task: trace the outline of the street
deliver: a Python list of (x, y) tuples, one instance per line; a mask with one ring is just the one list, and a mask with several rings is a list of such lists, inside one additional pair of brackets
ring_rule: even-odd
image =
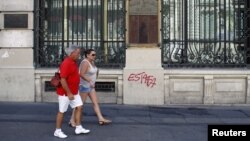
[(187, 105), (173, 106), (169, 105), (163, 106), (145, 106), (106, 104), (101, 104), (101, 109), (104, 116), (112, 120), (113, 124), (102, 126), (99, 125), (91, 104), (86, 104), (84, 108), (83, 127), (90, 129), (91, 133), (84, 135), (74, 135), (74, 128), (68, 126), (68, 124), (71, 112), (70, 107), (65, 115), (62, 129), (69, 137), (65, 139), (60, 139), (53, 136), (53, 133), (55, 129), (55, 119), (57, 111), (57, 103), (30, 103), (8, 102), (0, 102), (0, 137), (1, 141), (52, 141), (56, 140), (85, 141), (207, 141), (207, 124), (241, 124), (245, 125), (250, 123), (250, 107), (246, 106), (211, 106)]

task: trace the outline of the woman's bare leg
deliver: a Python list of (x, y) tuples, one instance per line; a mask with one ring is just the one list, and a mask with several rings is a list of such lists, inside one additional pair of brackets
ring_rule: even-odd
[(99, 121), (108, 122), (112, 122), (104, 118), (102, 114), (100, 109), (98, 97), (97, 98), (96, 91), (94, 90), (92, 90), (89, 95), (90, 98), (92, 102), (93, 106), (93, 108), (97, 116)]
[(72, 113), (69, 123), (70, 126), (75, 127), (76, 126), (75, 117), (75, 107), (72, 111)]
[[(76, 123), (76, 119), (75, 114), (76, 114), (75, 109), (75, 107), (72, 112), (72, 113), (69, 123), (72, 127), (75, 127)], [(89, 93), (80, 93), (80, 95), (82, 99), (83, 104), (84, 104), (87, 98), (88, 94)], [(81, 117), (82, 119), (82, 114)]]
[(82, 99), (83, 105), (86, 103), (87, 98), (89, 94), (90, 93), (80, 93), (80, 95)]

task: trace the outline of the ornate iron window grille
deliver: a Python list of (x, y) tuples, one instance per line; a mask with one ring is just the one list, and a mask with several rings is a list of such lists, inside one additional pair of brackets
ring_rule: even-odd
[[(58, 67), (65, 56), (64, 50), (68, 45), (73, 43), (80, 45), (83, 49), (93, 48), (97, 53), (96, 63), (99, 67), (106, 68), (123, 68), (125, 65), (125, 12), (125, 0), (51, 0), (36, 0), (35, 3), (35, 52), (34, 50), (35, 65), (37, 68), (42, 67), (48, 68), (49, 67)], [(83, 52), (80, 57), (83, 58)]]
[(249, 21), (249, 1), (245, 0), (161, 0), (162, 9), (161, 13), (162, 19), (162, 63), (164, 68), (175, 67), (189, 67), (193, 68), (206, 67), (220, 67), (224, 68), (229, 67), (247, 67), (250, 62), (249, 39), (249, 28), (250, 30)]

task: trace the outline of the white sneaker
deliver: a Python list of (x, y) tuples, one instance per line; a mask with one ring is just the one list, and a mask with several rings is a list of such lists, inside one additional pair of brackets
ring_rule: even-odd
[(86, 134), (90, 132), (90, 130), (88, 129), (82, 128), (84, 127), (80, 127), (75, 129), (75, 134), (78, 134), (76, 135), (81, 134)]
[(68, 136), (61, 131), (55, 131), (54, 134), (55, 137), (62, 138), (66, 138)]

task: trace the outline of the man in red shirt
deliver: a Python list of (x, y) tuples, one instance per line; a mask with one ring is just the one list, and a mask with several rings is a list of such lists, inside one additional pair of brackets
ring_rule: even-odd
[(67, 136), (61, 130), (64, 113), (67, 111), (69, 104), (71, 108), (75, 108), (75, 118), (76, 124), (75, 133), (78, 134), (85, 134), (90, 132), (90, 130), (83, 128), (81, 124), (81, 120), (82, 106), (83, 104), (80, 96), (78, 92), (79, 85), (80, 79), (78, 68), (78, 66), (76, 62), (80, 56), (80, 51), (81, 51), (79, 47), (75, 45), (71, 45), (67, 50), (66, 52), (68, 56), (68, 57), (64, 59), (60, 66), (61, 86), (57, 88), (58, 99), (59, 105), (59, 111), (57, 115), (56, 122), (56, 129), (54, 133), (54, 136), (61, 138), (66, 138)]

